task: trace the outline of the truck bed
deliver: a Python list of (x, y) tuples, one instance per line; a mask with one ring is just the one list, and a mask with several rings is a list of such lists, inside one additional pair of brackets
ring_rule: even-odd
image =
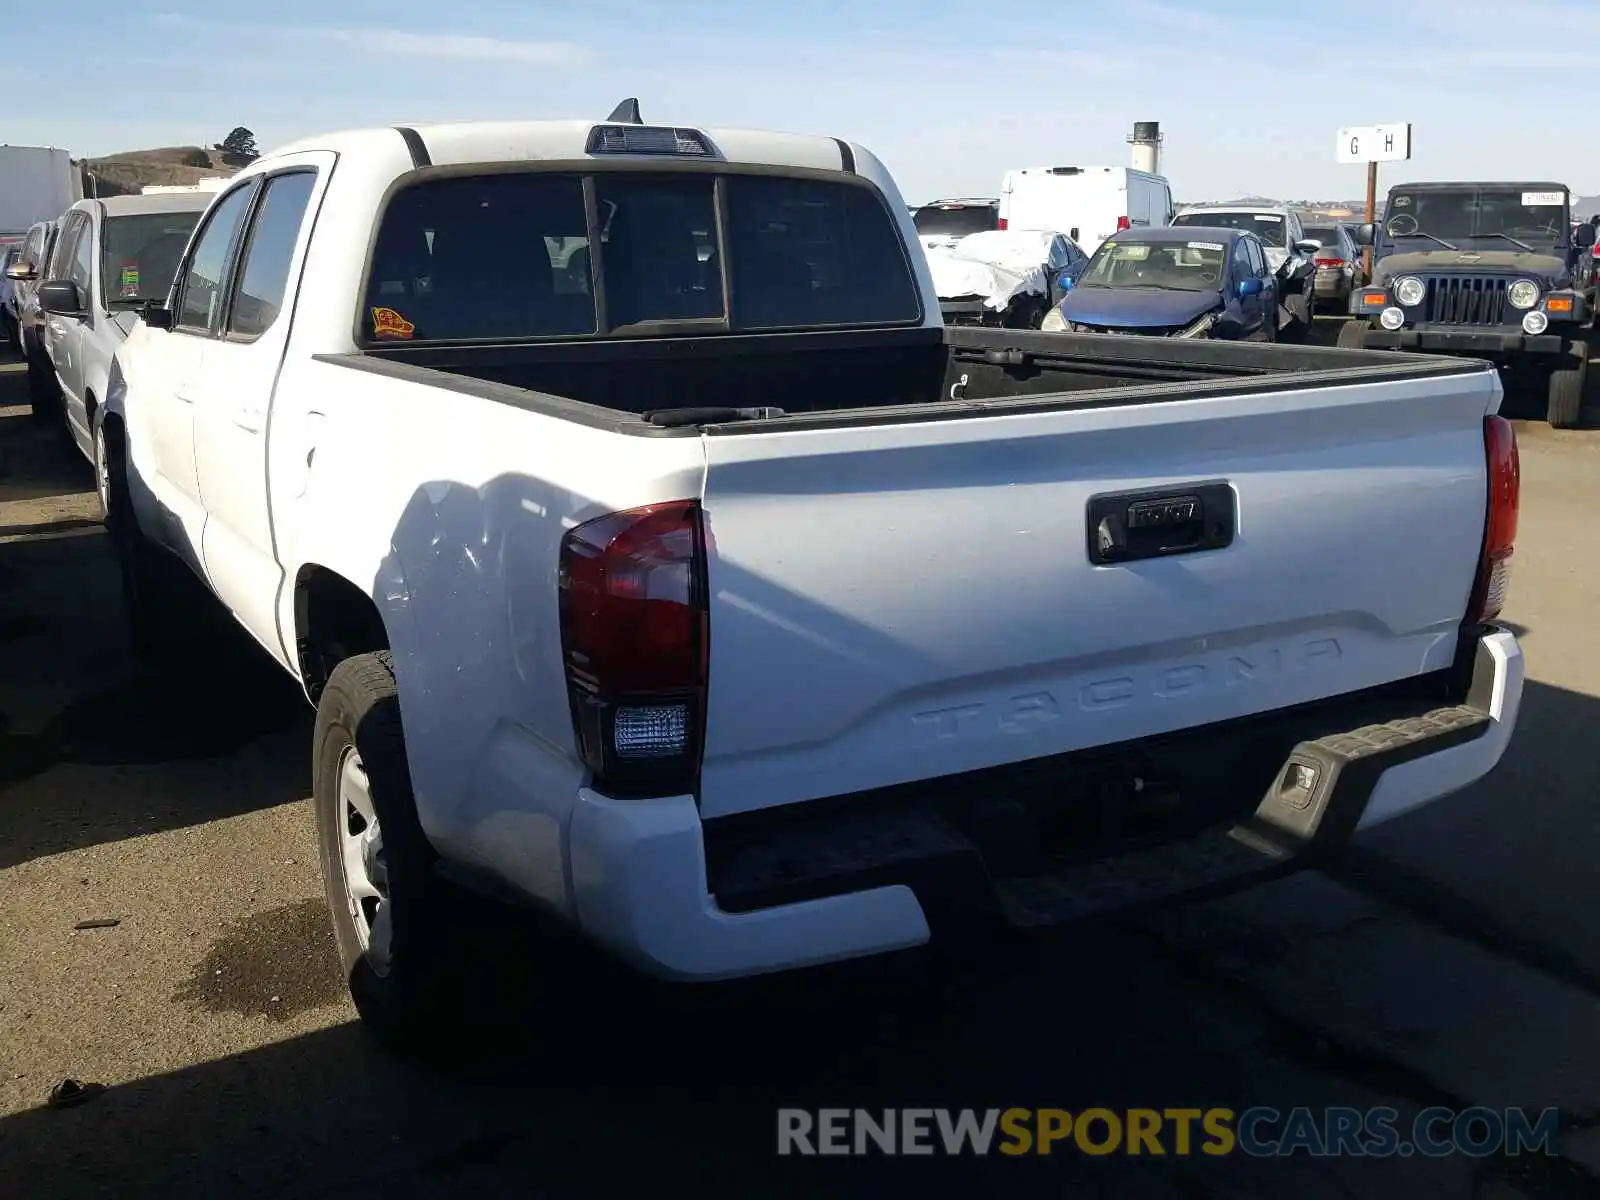
[(933, 329), (499, 345), (389, 347), (352, 354), (320, 355), (319, 359), (637, 434), (693, 433), (728, 419), (645, 418), (668, 410), (778, 408), (786, 415), (763, 425), (796, 428), (928, 419), (1071, 406), (1101, 406), (1454, 375), (1491, 369), (1473, 361), (1326, 348), (969, 328)]

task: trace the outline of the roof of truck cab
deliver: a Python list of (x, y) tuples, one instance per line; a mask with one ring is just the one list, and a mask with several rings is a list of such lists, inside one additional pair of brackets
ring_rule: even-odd
[(1396, 184), (1390, 188), (1390, 192), (1443, 191), (1459, 191), (1464, 189), (1533, 190), (1571, 192), (1569, 185), (1552, 181), (1530, 181), (1524, 180), (1502, 181), (1433, 181)]
[[(425, 123), (345, 130), (307, 138), (274, 149), (264, 160), (306, 151), (327, 150), (353, 154), (388, 149), (403, 139), (416, 160), (419, 146), (425, 158), (417, 165), (448, 165), (548, 160), (575, 160), (590, 157), (585, 152), (589, 135), (594, 126), (618, 124), (603, 120), (546, 120)], [(672, 126), (704, 133), (721, 153), (721, 160), (739, 164), (840, 171), (848, 169), (854, 155), (842, 140), (830, 136), (693, 125), (675, 121)]]
[(1237, 204), (1220, 203), (1222, 204), (1207, 204), (1187, 205), (1179, 208), (1175, 216), (1212, 212), (1221, 213), (1286, 213), (1293, 210), (1293, 205), (1268, 203), (1258, 204), (1241, 203)]
[(1107, 240), (1121, 243), (1146, 244), (1187, 243), (1205, 235), (1204, 241), (1227, 242), (1240, 237), (1249, 236), (1247, 231), (1226, 227), (1188, 226), (1142, 226), (1136, 228), (1120, 231)]
[(75, 202), (70, 208), (92, 213), (98, 205), (107, 217), (143, 214), (153, 214), (203, 211), (214, 198), (214, 193), (196, 192), (192, 193), (165, 193), (116, 196), (100, 198), (88, 198)]

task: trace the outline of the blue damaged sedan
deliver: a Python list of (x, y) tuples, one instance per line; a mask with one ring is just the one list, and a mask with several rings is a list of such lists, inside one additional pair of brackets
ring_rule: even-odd
[(1103, 243), (1085, 268), (1077, 274), (1063, 300), (1043, 319), (1042, 330), (1276, 342), (1280, 315), (1277, 281), (1261, 243), (1252, 233), (1234, 229), (1187, 226), (1137, 229), (1120, 233)]

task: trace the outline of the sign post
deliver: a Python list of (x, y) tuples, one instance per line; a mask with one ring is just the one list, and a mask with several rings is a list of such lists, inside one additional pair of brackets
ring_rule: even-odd
[[(1412, 127), (1410, 123), (1393, 123), (1380, 125), (1343, 128), (1337, 131), (1336, 161), (1346, 164), (1366, 163), (1367, 170), (1366, 222), (1371, 223), (1376, 220), (1377, 168), (1379, 162), (1408, 160), (1411, 156)], [(1363, 249), (1363, 272), (1366, 279), (1371, 278), (1372, 248), (1368, 246)]]

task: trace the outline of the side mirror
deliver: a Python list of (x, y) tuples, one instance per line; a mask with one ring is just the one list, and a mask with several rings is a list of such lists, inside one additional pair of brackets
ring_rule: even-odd
[(1586, 223), (1578, 226), (1575, 232), (1575, 245), (1581, 249), (1588, 249), (1594, 247), (1596, 240), (1596, 231), (1594, 226)]
[(1320, 241), (1309, 239), (1302, 239), (1294, 243), (1293, 248), (1296, 253), (1303, 255), (1314, 255), (1321, 247)]
[(1353, 235), (1356, 245), (1360, 247), (1370, 247), (1375, 244), (1376, 228), (1373, 222), (1365, 222), (1355, 227)]
[(1080, 231), (1079, 227), (1072, 227), (1069, 231), (1069, 237), (1076, 243), (1080, 241)]
[(38, 292), (39, 304), (45, 312), (55, 315), (80, 318), (85, 315), (86, 306), (81, 290), (75, 282), (65, 279), (46, 281), (40, 285)]
[(37, 278), (37, 271), (31, 264), (20, 261), (13, 263), (5, 269), (6, 278), (16, 281), (31, 281)]
[(1264, 289), (1262, 280), (1258, 278), (1248, 278), (1239, 282), (1237, 286), (1237, 295), (1242, 298), (1261, 294)]
[(141, 313), (142, 319), (147, 326), (153, 329), (164, 330), (170, 330), (173, 326), (173, 312), (155, 299), (147, 302)]

